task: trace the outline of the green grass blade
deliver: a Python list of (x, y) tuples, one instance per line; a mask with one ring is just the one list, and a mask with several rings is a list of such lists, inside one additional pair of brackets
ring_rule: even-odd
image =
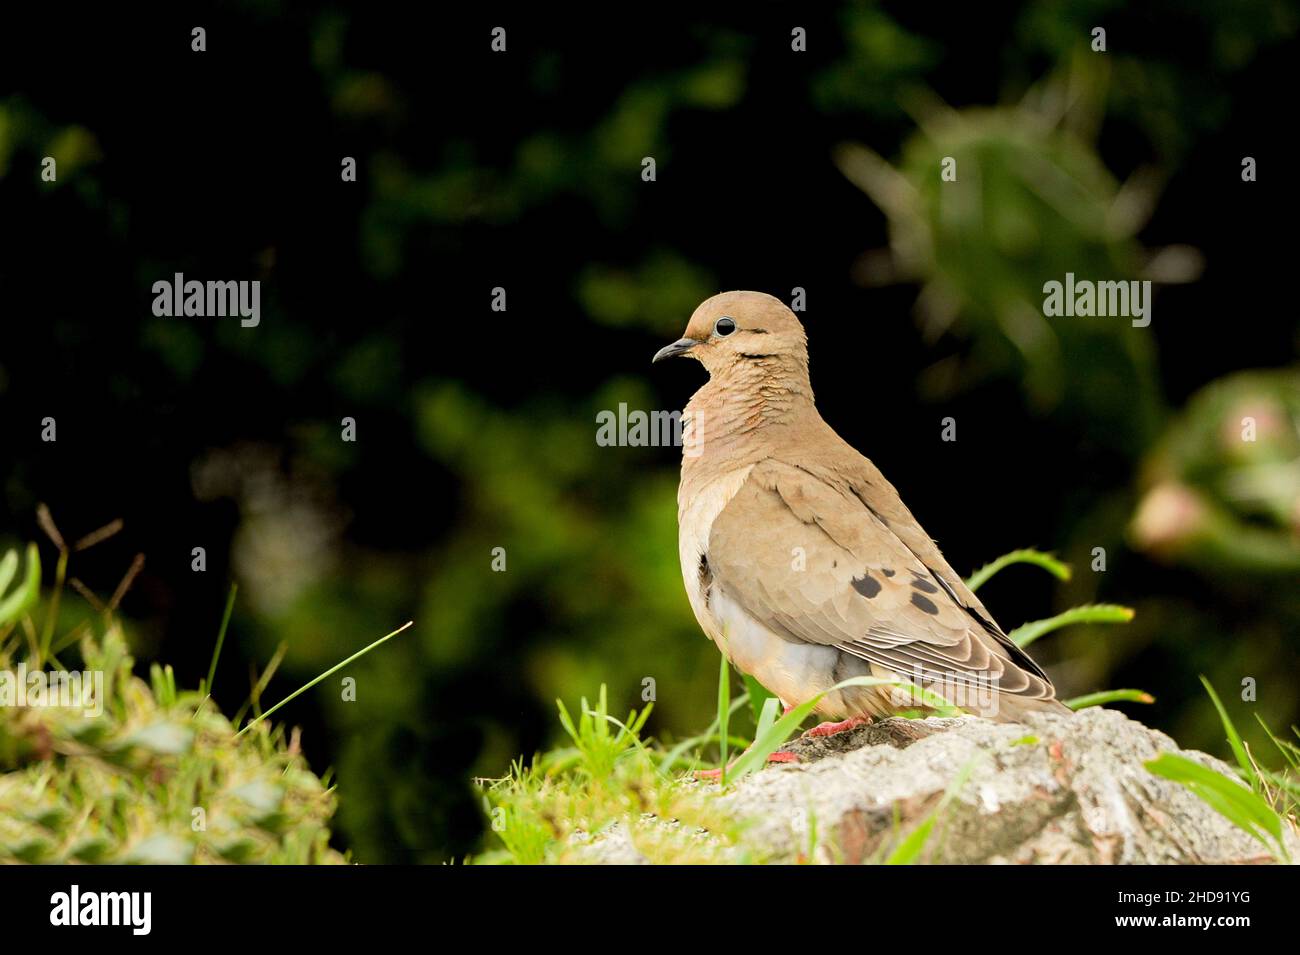
[(608, 714), (607, 685), (602, 683), (599, 689), (598, 704), (596, 710), (588, 711), (586, 715), (591, 718), (591, 727), (601, 742), (607, 741), (609, 736), (609, 727), (603, 718)]
[(0, 596), (6, 591), (14, 577), (19, 561), (18, 552), (14, 549), (10, 549), (0, 561)]
[[(1281, 818), (1263, 798), (1242, 784), (1179, 754), (1167, 752), (1143, 764), (1154, 774), (1182, 784), (1235, 825), (1262, 843), (1274, 854), (1286, 860), (1287, 853), (1283, 837), (1283, 823)], [(1273, 837), (1271, 843), (1265, 835)]]
[(609, 714), (593, 714), (601, 720), (618, 728), (620, 732), (615, 741), (618, 747), (625, 750), (634, 747), (644, 752), (649, 752), (639, 737), (639, 729), (653, 704), (648, 704), (641, 719), (637, 719), (635, 710), (626, 722), (621, 721)]
[(760, 717), (764, 706), (767, 700), (774, 698), (774, 694), (769, 691), (756, 679), (748, 674), (742, 674), (749, 698), (751, 710), (756, 724)]
[(559, 719), (562, 727), (569, 736), (574, 740), (575, 744), (581, 744), (582, 741), (562, 699), (556, 698)]
[(1107, 704), (1114, 702), (1134, 702), (1146, 704), (1155, 703), (1155, 697), (1145, 691), (1134, 689), (1115, 689), (1083, 695), (1064, 701), (1064, 705), (1076, 711), (1089, 707)]
[(967, 762), (954, 778), (945, 791), (938, 805), (901, 841), (884, 861), (885, 865), (911, 865), (918, 859), (925, 847), (940, 816), (955, 797), (985, 754), (980, 753)]
[(1004, 555), (975, 571), (965, 582), (971, 591), (975, 591), (997, 573), (1009, 566), (1021, 563), (1027, 563), (1043, 568), (1060, 580), (1064, 581), (1070, 579), (1071, 571), (1069, 566), (1049, 554), (1032, 549), (1019, 549)]
[(40, 593), (41, 571), (39, 552), (35, 544), (29, 544), (27, 548), (27, 565), (23, 581), (10, 595), (0, 600), (0, 627), (20, 618), (25, 611), (37, 602)]
[(1250, 759), (1243, 741), (1214, 688), (1205, 676), (1201, 674), (1200, 679), (1208, 693), (1217, 711), (1226, 733), (1229, 744), (1244, 776), (1250, 782), (1252, 789), (1258, 789), (1259, 783), (1258, 776)]
[(1300, 780), (1287, 773), (1268, 770), (1262, 770), (1263, 782), (1267, 784), (1267, 788), (1279, 794), (1279, 799), (1283, 807), (1278, 813), (1294, 818), (1296, 811), (1300, 806)]
[(245, 727), (236, 733), (236, 738), (241, 736), (260, 722), (270, 716), (291, 701), (329, 677), (407, 629), (413, 625), (413, 621), (409, 621), (402, 626), (381, 638), (324, 672), (277, 703), (248, 723)]
[(1088, 623), (1094, 624), (1127, 623), (1135, 616), (1132, 608), (1109, 604), (1096, 604), (1076, 607), (1049, 618), (1027, 623), (1015, 629), (1008, 634), (1009, 638), (1020, 647), (1027, 647), (1043, 635), (1066, 626)]
[(1257, 712), (1255, 718), (1292, 770), (1300, 770), (1300, 747), (1276, 736), (1268, 725)]
[(653, 702), (647, 702), (646, 706), (643, 708), (638, 716), (635, 710), (630, 711), (627, 722), (631, 732), (639, 736), (653, 709)]
[(884, 865), (908, 865), (913, 864), (922, 851), (930, 836), (938, 817), (938, 807), (934, 810), (906, 836), (884, 861)]
[(755, 741), (762, 737), (776, 721), (780, 703), (776, 697), (770, 695), (764, 702), (756, 723)]
[(751, 747), (738, 758), (731, 774), (732, 778), (740, 778), (762, 766), (770, 754), (776, 751), (811, 712), (823, 695), (819, 695), (795, 707), (774, 722), (765, 733), (757, 737)]
[(728, 737), (730, 713), (730, 665), (725, 653), (719, 653), (721, 658), (718, 693), (718, 714), (721, 777), (724, 785), (726, 781), (728, 749), (727, 745)]
[[(659, 766), (662, 773), (668, 774), (674, 765), (678, 762), (687, 750), (697, 746), (702, 746), (716, 739), (718, 734), (719, 721), (716, 716), (714, 720), (704, 732), (683, 740), (673, 747), (660, 762)], [(730, 709), (732, 715), (747, 703), (747, 696), (743, 695), (732, 703)]]
[(225, 607), (209, 669), (206, 682), (204, 686), (204, 691), (207, 695), (211, 694), (216, 669), (223, 647), (237, 592), (237, 584), (232, 582)]
[(239, 725), (245, 713), (251, 709), (255, 715), (261, 715), (261, 697), (276, 673), (288, 651), (288, 641), (280, 641), (266, 666), (256, 678), (247, 698), (231, 721), (233, 725)]
[(41, 634), (40, 642), (39, 661), (48, 662), (53, 635), (58, 619), (60, 601), (65, 582), (68, 559), (68, 550), (60, 549), (56, 564), (55, 579), (48, 602)]

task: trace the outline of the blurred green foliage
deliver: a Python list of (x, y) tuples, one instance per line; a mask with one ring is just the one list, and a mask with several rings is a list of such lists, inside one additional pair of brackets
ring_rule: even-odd
[[(1033, 406), (1041, 410), (1058, 409), (1086, 433), (1135, 452), (1158, 428), (1159, 400), (1151, 335), (1123, 320), (1054, 319), (1043, 314), (1044, 284), (1072, 275), (1086, 281), (1143, 277), (1142, 252), (1134, 238), (1152, 201), (1142, 185), (1123, 192), (1089, 141), (1098, 121), (1099, 67), (1081, 59), (1073, 71), (1047, 82), (1015, 106), (956, 111), (918, 96), (919, 130), (906, 144), (897, 170), (864, 146), (845, 146), (838, 154), (839, 167), (889, 215), (892, 259), (871, 258), (862, 269), (868, 282), (903, 281), (923, 283), (918, 303), (924, 333), (932, 341), (955, 327), (973, 341), (966, 368), (933, 367), (922, 383), (942, 396), (972, 377), (1008, 376), (1021, 382)], [(935, 174), (948, 162), (951, 180)]]
[[(138, 677), (121, 628), (107, 616), (64, 655), (79, 659), (73, 682), (56, 683), (71, 670), (36, 652), (31, 619), (56, 612), (57, 602), (44, 607), (27, 600), (22, 607), (0, 607), (0, 678), (5, 684), (0, 707), (0, 863), (252, 863), (303, 864), (342, 863), (343, 857), (329, 847), (329, 821), (337, 804), (332, 789), (306, 767), (295, 737), (268, 723), (241, 740), (204, 693), (179, 690), (171, 667), (152, 666), (148, 683)], [(38, 560), (29, 553), (26, 580), (39, 579)], [(0, 566), (0, 579), (16, 555), (11, 550)], [(46, 679), (32, 682), (37, 671)]]

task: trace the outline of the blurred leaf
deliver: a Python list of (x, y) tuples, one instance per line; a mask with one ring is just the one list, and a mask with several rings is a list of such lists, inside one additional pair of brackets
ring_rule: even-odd
[(123, 741), (124, 745), (135, 746), (160, 755), (177, 755), (188, 751), (193, 743), (194, 733), (187, 727), (167, 722), (159, 722), (131, 733)]
[(126, 856), (124, 861), (130, 864), (161, 865), (187, 865), (192, 862), (194, 853), (194, 844), (180, 837), (164, 834), (160, 834), (145, 838), (134, 847)]
[(1209, 680), (1202, 675), (1200, 679), (1211, 699), (1221, 721), (1234, 756), (1243, 775), (1254, 788), (1259, 786), (1258, 776), (1241, 737)]
[(1134, 702), (1146, 704), (1154, 703), (1155, 699), (1152, 695), (1144, 691), (1135, 689), (1118, 689), (1097, 692), (1080, 696), (1064, 701), (1066, 706), (1075, 711), (1094, 706), (1103, 705), (1114, 702)]
[[(0, 626), (7, 625), (20, 617), (39, 600), (41, 575), (39, 553), (35, 544), (29, 544), (27, 548), (27, 563), (24, 579), (14, 591), (0, 600)], [(0, 562), (0, 578), (3, 578), (5, 587), (13, 578), (18, 559), (16, 551), (10, 550)], [(0, 596), (4, 591), (4, 586), (0, 586)]]
[(1132, 608), (1117, 605), (1103, 604), (1076, 607), (1049, 618), (1027, 623), (1011, 631), (1007, 636), (1021, 648), (1028, 646), (1045, 634), (1060, 628), (1077, 624), (1095, 624), (1126, 623), (1133, 619), (1134, 613)]
[(1060, 580), (1069, 580), (1071, 575), (1070, 567), (1049, 554), (1031, 549), (1020, 549), (1008, 553), (987, 564), (976, 571), (965, 581), (971, 592), (976, 591), (994, 575), (1009, 566), (1020, 563), (1028, 563), (1043, 568)]

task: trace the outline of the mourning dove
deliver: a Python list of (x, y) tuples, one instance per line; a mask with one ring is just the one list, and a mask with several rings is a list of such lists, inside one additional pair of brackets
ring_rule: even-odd
[(839, 437), (818, 413), (810, 383), (805, 331), (795, 314), (776, 298), (758, 292), (736, 291), (713, 296), (695, 309), (683, 338), (657, 352), (653, 361), (680, 355), (699, 359), (711, 378), (690, 400), (683, 415), (683, 459), (678, 505), (680, 563), (690, 604), (702, 629), (740, 670), (753, 676), (789, 709), (853, 676), (906, 681), (910, 686), (854, 686), (827, 693), (813, 710), (833, 720), (817, 730), (830, 733), (870, 718), (916, 708), (919, 686), (972, 713), (1011, 722), (1030, 709), (1066, 712), (1044, 670), (1012, 642), (943, 556), (874, 464)]

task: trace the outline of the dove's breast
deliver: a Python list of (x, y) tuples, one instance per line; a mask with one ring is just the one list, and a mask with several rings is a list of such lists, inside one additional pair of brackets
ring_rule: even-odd
[(685, 587), (693, 611), (703, 631), (736, 666), (756, 679), (787, 704), (794, 705), (837, 683), (836, 668), (843, 665), (843, 655), (833, 647), (779, 637), (730, 597), (715, 579), (708, 563), (708, 541), (715, 519), (741, 488), (754, 466), (747, 466), (718, 478), (693, 493), (679, 505), (679, 553)]
[(708, 540), (714, 521), (743, 485), (752, 469), (751, 465), (720, 476), (698, 490), (693, 490), (688, 495), (685, 484), (679, 493), (679, 554), (684, 583), (692, 609), (705, 634), (716, 643), (720, 632), (713, 616), (708, 609), (708, 591), (712, 581), (707, 558)]

